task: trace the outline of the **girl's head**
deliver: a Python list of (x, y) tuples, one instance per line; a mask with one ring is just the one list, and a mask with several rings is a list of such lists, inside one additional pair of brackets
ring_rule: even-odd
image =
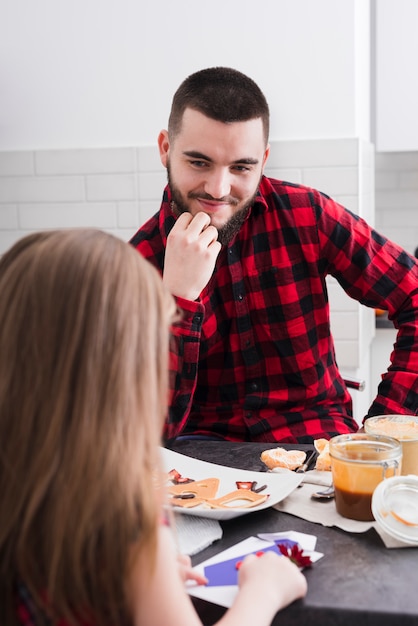
[(30, 235), (13, 246), (0, 261), (0, 492), (3, 512), (0, 523), (0, 576), (11, 584), (17, 576), (23, 580), (34, 594), (45, 592), (56, 612), (69, 617), (74, 611), (93, 610), (97, 623), (105, 623), (105, 615), (124, 618), (123, 577), (127, 567), (127, 549), (136, 540), (143, 546), (153, 546), (160, 507), (158, 492), (154, 484), (158, 465), (157, 448), (166, 410), (169, 326), (175, 307), (156, 270), (127, 244), (106, 233), (90, 229), (46, 232)]

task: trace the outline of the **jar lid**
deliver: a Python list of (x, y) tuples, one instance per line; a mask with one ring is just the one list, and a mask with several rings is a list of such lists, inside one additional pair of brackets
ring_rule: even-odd
[(379, 527), (389, 535), (405, 544), (418, 547), (418, 475), (408, 475), (406, 476), (394, 476), (386, 479), (379, 483), (375, 489), (372, 498), (372, 513)]

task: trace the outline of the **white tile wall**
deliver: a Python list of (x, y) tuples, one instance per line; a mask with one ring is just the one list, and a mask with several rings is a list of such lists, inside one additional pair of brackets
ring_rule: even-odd
[(87, 227), (93, 225), (99, 229), (117, 228), (117, 213), (116, 204), (109, 202), (105, 203), (86, 202), (82, 203), (74, 202), (71, 203), (52, 203), (49, 205), (28, 203), (21, 206), (19, 212), (20, 226), (27, 231), (30, 230), (49, 229), (54, 228)]
[(123, 174), (136, 171), (136, 150), (133, 148), (115, 148), (111, 149), (69, 150), (50, 150), (35, 152), (34, 155), (36, 173), (41, 176), (46, 175), (68, 175), (91, 174), (115, 174), (119, 173)]
[(125, 240), (129, 239), (141, 224), (159, 208), (162, 190), (166, 181), (166, 174), (160, 163), (156, 146), (73, 150), (55, 150), (0, 153), (0, 254), (10, 247), (16, 240), (31, 231), (42, 229), (92, 226), (111, 232)]
[[(160, 164), (157, 146), (144, 146), (135, 148), (123, 148), (37, 151), (31, 152), (0, 152), (0, 253), (25, 232), (38, 229), (89, 225), (110, 230), (125, 239), (125, 230), (133, 231), (158, 209), (167, 174)], [(287, 180), (308, 184), (323, 190), (356, 212), (360, 212), (360, 188), (365, 189), (360, 170), (359, 142), (355, 139), (273, 142), (266, 173)]]
[(418, 152), (386, 152), (384, 153), (376, 153), (376, 228), (383, 234), (401, 245), (413, 255), (418, 245)]
[(52, 203), (64, 201), (70, 203), (83, 201), (85, 198), (85, 193), (83, 179), (81, 176), (69, 176), (65, 177), (61, 176), (9, 176), (1, 177), (0, 192), (0, 203), (17, 202), (20, 207), (27, 203)]
[[(51, 151), (8, 152), (0, 153), (0, 254), (26, 233), (40, 229), (91, 226), (100, 228), (128, 240), (145, 220), (157, 211), (160, 205), (162, 190), (166, 182), (166, 173), (160, 162), (156, 145), (136, 147)], [(320, 189), (374, 224), (374, 151), (371, 145), (354, 138), (348, 139), (273, 142), (266, 170), (267, 175), (312, 186)], [(375, 330), (371, 312), (347, 297), (336, 282), (330, 279), (329, 284), (332, 324), (340, 367), (357, 376), (367, 359), (368, 349)], [(403, 186), (417, 184), (413, 176), (401, 178)]]
[(0, 152), (0, 176), (17, 176), (34, 175), (34, 152)]

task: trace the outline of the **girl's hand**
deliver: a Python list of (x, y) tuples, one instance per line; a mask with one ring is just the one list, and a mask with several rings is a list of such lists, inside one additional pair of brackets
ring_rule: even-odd
[(254, 598), (256, 594), (265, 602), (270, 601), (273, 608), (277, 611), (299, 598), (305, 597), (307, 590), (307, 583), (305, 577), (296, 565), (288, 558), (269, 551), (258, 557), (254, 555), (250, 555), (245, 558), (239, 570), (238, 583), (241, 591), (248, 589)]
[(208, 579), (193, 569), (191, 564), (191, 560), (189, 556), (185, 555), (178, 555), (177, 559), (179, 568), (180, 576), (184, 583), (190, 581), (194, 582), (198, 585), (205, 585)]

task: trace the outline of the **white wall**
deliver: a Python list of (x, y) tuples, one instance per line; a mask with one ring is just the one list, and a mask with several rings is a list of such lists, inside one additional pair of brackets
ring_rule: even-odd
[(418, 0), (374, 0), (376, 7), (376, 136), (375, 142), (377, 150), (401, 152), (418, 150), (418, 126), (417, 121), (418, 99), (418, 80), (417, 76), (418, 42), (417, 32), (418, 22)]
[(272, 112), (272, 140), (354, 137), (369, 138), (369, 0), (263, 0), (260, 4), (250, 0), (214, 0), (203, 5), (195, 0), (35, 0), (2, 0), (0, 19), (0, 151), (134, 146), (155, 143), (159, 130), (165, 126), (173, 92), (186, 75), (205, 66), (230, 65), (252, 76), (266, 93)]

